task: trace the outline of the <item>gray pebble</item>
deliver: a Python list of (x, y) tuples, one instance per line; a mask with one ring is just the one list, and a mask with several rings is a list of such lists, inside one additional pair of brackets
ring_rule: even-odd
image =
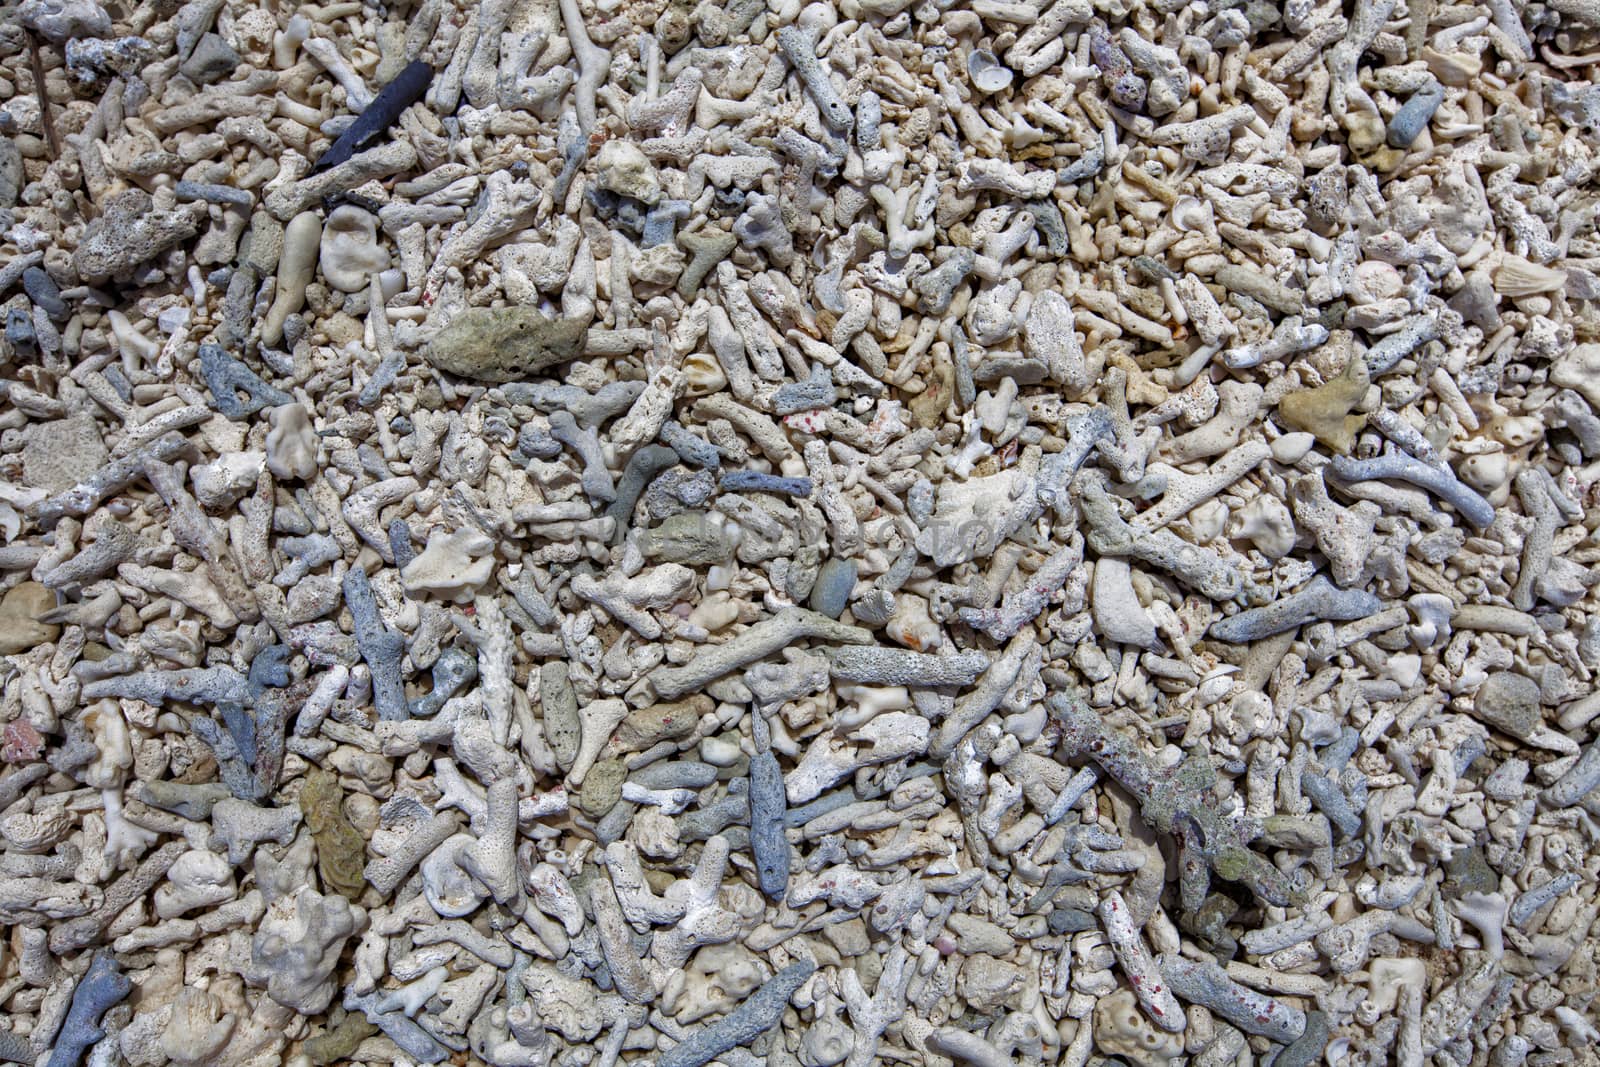
[(814, 611), (835, 619), (839, 618), (847, 605), (849, 596), (855, 585), (857, 577), (857, 564), (855, 560), (832, 557), (821, 565), (809, 595), (808, 606)]
[(1406, 149), (1420, 136), (1443, 101), (1443, 88), (1435, 82), (1413, 94), (1395, 114), (1388, 124), (1387, 141), (1391, 148)]

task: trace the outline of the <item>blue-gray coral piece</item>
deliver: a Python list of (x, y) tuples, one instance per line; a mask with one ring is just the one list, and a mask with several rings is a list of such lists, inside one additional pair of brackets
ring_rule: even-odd
[(180, 180), (174, 188), (175, 199), (179, 202), (204, 201), (208, 203), (229, 205), (249, 210), (254, 206), (255, 196), (248, 190), (215, 183), (206, 183), (189, 180)]
[[(291, 395), (267, 383), (256, 373), (217, 344), (207, 343), (199, 347), (201, 371), (213, 396), (213, 406), (229, 419), (241, 419), (268, 407), (274, 407), (292, 403), (294, 399)], [(238, 395), (241, 391), (248, 395), (248, 400), (241, 400)]]
[(118, 964), (109, 952), (102, 950), (95, 954), (87, 971), (74, 991), (69, 1010), (58, 1034), (50, 1058), (51, 1067), (79, 1067), (88, 1049), (105, 1035), (99, 1023), (106, 1012), (126, 998), (132, 990), (132, 982), (122, 973)]
[(1495, 508), (1482, 496), (1463, 483), (1446, 467), (1432, 465), (1389, 446), (1382, 455), (1364, 459), (1340, 455), (1332, 457), (1329, 468), (1339, 481), (1347, 484), (1371, 480), (1394, 479), (1407, 482), (1429, 491), (1453, 506), (1468, 522), (1481, 529), (1494, 523)]
[(719, 772), (715, 766), (695, 760), (676, 760), (653, 763), (640, 768), (629, 775), (629, 780), (648, 789), (658, 790), (686, 788), (691, 789), (701, 789), (717, 780)]
[(1322, 1061), (1322, 1055), (1330, 1040), (1331, 1032), (1329, 1017), (1322, 1011), (1311, 1011), (1306, 1014), (1306, 1028), (1303, 1034), (1280, 1052), (1273, 1061), (1274, 1067), (1309, 1067)]
[(652, 479), (663, 471), (677, 464), (678, 456), (674, 449), (659, 445), (646, 445), (633, 454), (616, 486), (615, 499), (604, 513), (616, 522), (613, 540), (618, 543), (626, 533), (639, 497)]
[(261, 650), (251, 662), (247, 680), (247, 689), (252, 700), (260, 698), (265, 689), (286, 687), (292, 678), (288, 663), (294, 652), (288, 645), (278, 644)]
[(774, 415), (783, 416), (802, 411), (831, 407), (838, 398), (831, 371), (819, 363), (814, 365), (808, 377), (802, 381), (784, 383), (773, 393), (772, 402)]
[(31, 1044), (24, 1038), (12, 1031), (2, 1031), (0, 1035), (0, 1062), (11, 1062), (25, 1064), (31, 1064), (35, 1063), (36, 1055)]
[(787, 892), (791, 862), (790, 847), (785, 834), (785, 816), (787, 805), (783, 776), (775, 755), (768, 749), (757, 753), (751, 758), (749, 767), (750, 845), (761, 890), (771, 900), (781, 900)]
[(101, 679), (85, 684), (82, 694), (87, 701), (109, 697), (123, 697), (141, 700), (158, 706), (173, 700), (202, 705), (213, 705), (225, 702), (241, 703), (249, 700), (248, 680), (229, 667), (211, 667), (161, 671), (155, 670)]
[(23, 288), (28, 298), (52, 320), (61, 322), (70, 316), (70, 307), (62, 297), (60, 289), (46, 271), (39, 267), (30, 267), (23, 272), (21, 280)]
[(1401, 149), (1408, 148), (1418, 138), (1442, 103), (1444, 96), (1443, 86), (1430, 79), (1428, 84), (1414, 93), (1389, 121), (1387, 129), (1387, 142), (1391, 147)]
[(374, 702), (380, 718), (386, 721), (401, 721), (411, 717), (405, 697), (401, 665), (405, 644), (403, 637), (385, 624), (381, 616), (367, 575), (360, 567), (352, 567), (343, 580), (343, 591), (354, 622), (355, 636), (363, 657), (371, 672)]
[(723, 1019), (697, 1030), (657, 1059), (657, 1067), (700, 1067), (734, 1048), (741, 1047), (777, 1024), (795, 991), (816, 971), (815, 963), (801, 960), (781, 970)]
[(658, 435), (662, 443), (671, 448), (684, 463), (712, 470), (720, 469), (721, 454), (716, 446), (690, 431), (674, 420), (667, 420)]
[(1094, 145), (1075, 161), (1057, 172), (1058, 184), (1071, 184), (1095, 177), (1105, 168), (1105, 149), (1097, 140)]
[(677, 224), (692, 216), (692, 203), (686, 200), (667, 199), (660, 202), (646, 214), (641, 231), (640, 247), (645, 248), (674, 242)]
[(449, 699), (477, 677), (477, 661), (474, 655), (462, 649), (453, 646), (443, 649), (432, 667), (432, 688), (429, 693), (411, 702), (410, 708), (412, 717), (429, 717), (437, 713)]
[(390, 349), (383, 357), (357, 396), (357, 403), (364, 408), (370, 408), (377, 404), (394, 384), (407, 366), (406, 352), (400, 349)]
[(523, 464), (536, 459), (545, 461), (552, 460), (562, 452), (562, 446), (551, 434), (547, 427), (528, 424), (523, 426), (519, 432), (515, 458)]
[(232, 738), (239, 757), (247, 764), (254, 765), (257, 756), (256, 733), (254, 718), (246, 712), (242, 704), (224, 703), (218, 706), (218, 711), (229, 734)]
[(191, 722), (191, 729), (211, 750), (218, 765), (219, 776), (236, 797), (254, 802), (264, 801), (277, 786), (281, 773), (285, 750), (287, 723), (287, 705), (284, 690), (271, 690), (255, 703), (253, 710), (233, 702), (220, 702), (218, 708), (226, 729), (207, 716), (197, 716)]
[(1362, 817), (1352, 806), (1349, 799), (1332, 778), (1322, 774), (1306, 773), (1301, 780), (1302, 791), (1312, 803), (1344, 837), (1352, 837), (1360, 831), (1362, 824)]
[(726, 471), (719, 480), (719, 488), (726, 492), (768, 492), (809, 498), (812, 491), (812, 480), (807, 477), (785, 477), (752, 470)]
[(596, 501), (607, 503), (616, 500), (617, 492), (606, 464), (598, 436), (592, 427), (582, 427), (570, 412), (560, 409), (549, 416), (550, 431), (553, 438), (573, 451), (583, 465), (580, 481), (586, 494)]
[(1347, 621), (1367, 617), (1382, 609), (1381, 600), (1373, 593), (1363, 590), (1341, 590), (1324, 576), (1318, 575), (1301, 590), (1262, 607), (1245, 610), (1212, 625), (1208, 633), (1215, 639), (1232, 643), (1248, 643), (1286, 632), (1315, 621)]
[(838, 619), (844, 611), (857, 580), (858, 566), (856, 560), (831, 557), (820, 566), (808, 602), (811, 609), (831, 618)]
[(404, 569), (417, 555), (412, 531), (404, 519), (396, 519), (389, 525), (387, 533), (396, 569)]
[(418, 1023), (399, 1011), (382, 1011), (377, 1008), (378, 993), (358, 994), (346, 993), (343, 1003), (347, 1011), (359, 1010), (388, 1037), (407, 1054), (423, 1062), (438, 1063), (448, 1058), (450, 1052)]
[(739, 778), (729, 782), (727, 795), (688, 811), (678, 818), (679, 839), (686, 842), (702, 841), (736, 824), (747, 824), (749, 816), (748, 778)]
[(31, 352), (37, 346), (37, 338), (31, 316), (22, 308), (13, 307), (8, 309), (5, 330), (6, 342), (18, 350)]

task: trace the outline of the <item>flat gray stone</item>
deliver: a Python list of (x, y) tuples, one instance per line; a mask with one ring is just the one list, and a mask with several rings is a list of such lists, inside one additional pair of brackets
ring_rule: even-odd
[(211, 32), (201, 37), (189, 57), (180, 65), (180, 71), (197, 84), (206, 85), (225, 79), (240, 63), (239, 53), (218, 34)]
[(1478, 719), (1515, 738), (1526, 740), (1542, 722), (1539, 685), (1530, 678), (1513, 672), (1503, 671), (1491, 675), (1479, 688), (1474, 699), (1474, 714)]

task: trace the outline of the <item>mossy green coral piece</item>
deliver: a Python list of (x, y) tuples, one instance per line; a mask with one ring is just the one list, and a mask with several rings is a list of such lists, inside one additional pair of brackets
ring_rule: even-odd
[(311, 830), (317, 847), (318, 869), (326, 887), (353, 901), (357, 900), (365, 887), (364, 867), (366, 860), (365, 840), (345, 816), (342, 809), (343, 792), (335, 775), (320, 769), (311, 769), (298, 800), (307, 825)]
[(1320, 442), (1341, 453), (1349, 453), (1357, 435), (1366, 423), (1365, 415), (1351, 414), (1351, 410), (1365, 395), (1370, 383), (1365, 360), (1358, 355), (1353, 354), (1343, 371), (1323, 385), (1287, 394), (1279, 403), (1278, 412), (1283, 421), (1293, 429), (1312, 433)]
[(586, 331), (586, 324), (576, 319), (550, 318), (534, 307), (482, 308), (463, 310), (431, 341), (426, 350), (426, 360), (436, 368), (463, 377), (492, 382), (507, 382), (522, 379), (556, 364), (572, 360), (581, 353)]
[(311, 1062), (321, 1067), (350, 1059), (361, 1042), (379, 1031), (360, 1011), (353, 1011), (346, 1014), (338, 1025), (306, 1040), (302, 1049)]

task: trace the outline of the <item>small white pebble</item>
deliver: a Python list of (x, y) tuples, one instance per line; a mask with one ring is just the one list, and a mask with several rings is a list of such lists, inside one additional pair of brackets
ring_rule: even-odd
[(1281, 465), (1290, 466), (1298, 462), (1308, 454), (1315, 442), (1315, 437), (1309, 432), (1291, 432), (1281, 436), (1271, 443), (1272, 458)]

